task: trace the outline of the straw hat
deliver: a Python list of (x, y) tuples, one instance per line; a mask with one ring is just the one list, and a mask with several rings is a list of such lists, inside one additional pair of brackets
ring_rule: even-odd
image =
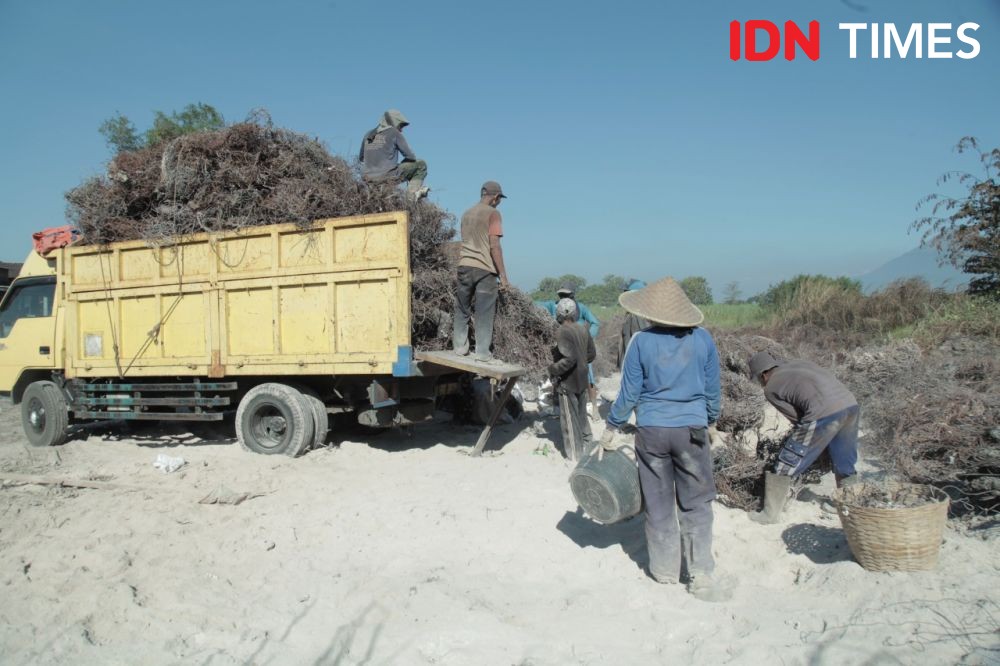
[(635, 291), (623, 292), (619, 297), (619, 302), (624, 309), (653, 323), (664, 326), (686, 328), (697, 326), (705, 319), (703, 313), (690, 302), (682, 288), (673, 278), (667, 277)]

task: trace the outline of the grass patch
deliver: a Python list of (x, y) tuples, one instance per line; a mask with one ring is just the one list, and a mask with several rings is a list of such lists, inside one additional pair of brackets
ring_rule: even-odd
[[(733, 329), (748, 326), (764, 325), (770, 317), (765, 310), (758, 304), (744, 303), (731, 305), (725, 304), (717, 304), (698, 306), (705, 316), (704, 325), (722, 329)], [(624, 310), (618, 305), (613, 306), (589, 306), (594, 315), (603, 323), (611, 321), (614, 316), (624, 314)]]
[(768, 319), (768, 315), (762, 307), (753, 303), (743, 303), (741, 304), (716, 304), (699, 306), (705, 316), (705, 325), (722, 329), (733, 329), (748, 326), (763, 325)]
[(912, 328), (912, 337), (922, 346), (927, 348), (939, 345), (952, 336), (957, 335), (985, 337), (1000, 341), (1000, 302), (981, 297), (961, 295), (950, 298), (946, 303), (918, 322)]

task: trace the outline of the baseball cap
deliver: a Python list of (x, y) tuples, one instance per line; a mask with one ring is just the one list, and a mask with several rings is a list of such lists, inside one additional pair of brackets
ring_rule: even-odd
[(502, 198), (507, 198), (503, 192), (500, 184), (495, 181), (487, 181), (482, 185), (481, 192), (484, 194), (491, 195), (495, 195), (499, 194)]

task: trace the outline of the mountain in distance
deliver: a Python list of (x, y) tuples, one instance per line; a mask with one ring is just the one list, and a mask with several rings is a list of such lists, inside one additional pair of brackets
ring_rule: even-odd
[(945, 289), (949, 291), (960, 291), (965, 289), (970, 277), (949, 264), (939, 265), (939, 254), (935, 249), (928, 247), (918, 247), (857, 278), (861, 283), (865, 294), (879, 290), (897, 280), (915, 277), (924, 278), (932, 287)]

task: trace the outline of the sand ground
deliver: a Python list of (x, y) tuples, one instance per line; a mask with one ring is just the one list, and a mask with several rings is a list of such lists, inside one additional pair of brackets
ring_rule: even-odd
[[(86, 489), (6, 483), (0, 487), (0, 658), (4, 664), (660, 664), (897, 664), (998, 663), (1000, 659), (1000, 554), (997, 538), (948, 527), (938, 570), (922, 573), (870, 574), (853, 561), (837, 517), (822, 513), (817, 499), (830, 491), (831, 479), (793, 499), (781, 525), (757, 526), (744, 513), (716, 504), (715, 551), (720, 572), (735, 586), (732, 602), (712, 605), (693, 599), (682, 587), (656, 584), (644, 572), (646, 557), (641, 517), (605, 528), (579, 514), (566, 481), (571, 468), (554, 447), (558, 421), (527, 412), (519, 422), (500, 427), (491, 446), (500, 450), (477, 460), (467, 456), (479, 429), (442, 422), (374, 435), (347, 429), (334, 433), (334, 446), (296, 459), (255, 455), (228, 441), (202, 441), (177, 429), (88, 429), (61, 447), (43, 450), (27, 448), (16, 407), (0, 403), (0, 473), (97, 480), (109, 487)], [(237, 505), (202, 505), (199, 500), (220, 489), (257, 495)], [(152, 466), (159, 453), (185, 458), (185, 467), (166, 475)]]

